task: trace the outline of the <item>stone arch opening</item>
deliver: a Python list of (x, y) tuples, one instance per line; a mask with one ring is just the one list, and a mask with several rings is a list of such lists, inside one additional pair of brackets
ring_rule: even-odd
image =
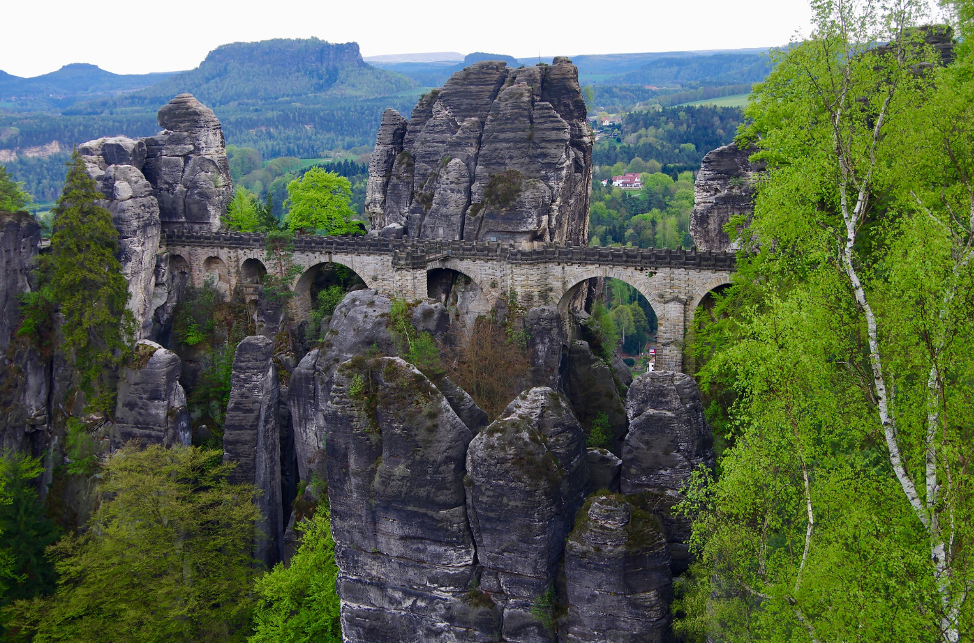
[(229, 272), (226, 264), (221, 258), (212, 256), (206, 259), (203, 264), (204, 272), (204, 282), (212, 280), (213, 284), (216, 289), (224, 299), (229, 299), (230, 289)]
[(662, 312), (644, 292), (626, 280), (615, 277), (595, 277), (580, 281), (566, 291), (559, 303), (559, 311), (569, 326), (568, 337), (587, 340), (595, 352), (604, 354), (610, 352), (618, 355), (627, 366), (636, 373), (651, 369), (655, 360), (660, 322), (658, 311)]
[(490, 307), (482, 287), (471, 277), (458, 269), (442, 266), (427, 268), (427, 296), (432, 299), (444, 304), (454, 317), (460, 311), (466, 311), (466, 317), (462, 320), (466, 328), (471, 329), (477, 317), (488, 313)]
[(171, 280), (173, 290), (178, 293), (183, 292), (186, 287), (190, 282), (190, 266), (187, 260), (180, 255), (171, 255), (169, 259), (169, 265), (168, 269)]
[[(685, 342), (687, 347), (693, 346), (696, 334), (707, 326), (717, 321), (718, 315), (716, 311), (716, 307), (720, 296), (726, 293), (732, 284), (722, 279), (709, 283), (691, 301), (686, 317)], [(683, 371), (690, 373), (695, 372), (709, 360), (706, 356), (697, 354), (692, 350), (684, 350)]]
[(249, 258), (243, 262), (241, 266), (240, 279), (238, 286), (245, 302), (253, 304), (258, 301), (264, 276), (267, 272), (265, 265), (259, 260), (255, 258)]
[(299, 278), (294, 289), (295, 295), (292, 302), (294, 318), (300, 323), (318, 317), (331, 314), (335, 307), (348, 292), (367, 288), (366, 282), (353, 269), (341, 263), (323, 262), (310, 267)]

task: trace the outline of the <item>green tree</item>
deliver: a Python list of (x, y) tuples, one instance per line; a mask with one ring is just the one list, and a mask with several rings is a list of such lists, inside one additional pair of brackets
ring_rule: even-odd
[(23, 184), (14, 181), (8, 175), (5, 167), (0, 166), (0, 211), (6, 211), (10, 212), (25, 211), (32, 203), (32, 197), (23, 188)]
[(58, 531), (53, 521), (46, 517), (43, 505), (39, 500), (35, 485), (44, 468), (40, 461), (24, 454), (13, 452), (5, 455), (0, 462), (0, 474), (2, 482), (0, 509), (0, 548), (9, 558), (12, 563), (12, 572), (18, 579), (2, 595), (2, 604), (7, 605), (14, 601), (53, 592), (55, 585), (54, 566), (45, 555), (45, 549), (58, 539)]
[(222, 464), (222, 451), (188, 447), (165, 448), (155, 444), (142, 452), (130, 446), (114, 453), (105, 468), (101, 487), (105, 497), (86, 532), (66, 536), (51, 550), (59, 576), (56, 594), (17, 602), (8, 610), (10, 630), (39, 643), (58, 641), (85, 642), (244, 641), (249, 628), (253, 609), (252, 586), (258, 572), (252, 557), (257, 511), (252, 501), (257, 492), (253, 486), (228, 484), (227, 476), (233, 465)]
[(289, 350), (294, 351), (293, 329), (287, 304), (294, 298), (294, 281), (301, 273), (301, 267), (294, 263), (293, 257), (294, 251), (294, 233), (286, 230), (269, 231), (266, 236), (266, 258), (267, 272), (263, 278), (263, 288), (262, 295), (269, 304), (282, 312), (284, 325), (288, 336)]
[(127, 284), (116, 256), (118, 249), (118, 232), (113, 224), (111, 213), (96, 203), (102, 196), (87, 172), (80, 155), (74, 150), (61, 197), (53, 210), (54, 215), (50, 257), (53, 300), (58, 302), (63, 319), (61, 330), (63, 337), (62, 349), (73, 358), (75, 369), (80, 373), (80, 387), (86, 396), (86, 402), (94, 408), (110, 408), (112, 395), (106, 377), (126, 356), (133, 319), (126, 307), (128, 296)]
[(319, 168), (311, 168), (299, 179), (294, 180), (287, 184), (288, 193), (286, 222), (289, 229), (296, 232), (316, 231), (329, 235), (356, 234), (361, 230), (352, 219), (355, 214), (349, 204), (352, 196), (350, 182), (346, 178)]
[(234, 197), (228, 205), (225, 222), (229, 230), (243, 232), (255, 232), (259, 230), (261, 223), (258, 210), (261, 206), (255, 195), (242, 186), (235, 186)]
[(301, 534), (301, 543), (287, 567), (280, 563), (256, 581), (255, 589), (260, 599), (254, 614), (255, 634), (248, 639), (249, 643), (340, 643), (342, 639), (340, 625), (340, 603), (337, 593), (337, 566), (334, 559), (334, 543), (330, 531), (330, 521), (328, 511), (320, 508), (310, 519), (297, 523), (296, 528)]
[[(715, 383), (729, 383), (736, 397), (717, 480), (693, 488), (685, 508), (696, 512), (693, 541), (700, 559), (681, 607), (689, 615), (676, 627), (697, 640), (784, 640), (959, 641), (974, 625), (968, 593), (974, 580), (967, 544), (974, 535), (974, 491), (966, 471), (974, 411), (974, 322), (974, 132), (972, 60), (967, 48), (959, 48), (957, 61), (944, 68), (938, 53), (922, 45), (924, 33), (911, 28), (926, 7), (910, 2), (900, 4), (815, 2), (815, 31), (809, 40), (777, 54), (775, 71), (753, 92), (744, 139), (758, 145), (769, 172), (759, 186), (753, 221), (740, 240), (749, 250), (740, 255), (736, 282), (697, 342), (709, 353), (699, 379), (712, 396)], [(969, 12), (969, 2), (954, 6)]]

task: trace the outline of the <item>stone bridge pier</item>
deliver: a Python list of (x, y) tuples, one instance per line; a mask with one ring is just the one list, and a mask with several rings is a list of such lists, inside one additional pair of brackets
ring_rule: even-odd
[[(514, 291), (524, 306), (558, 305), (566, 319), (571, 298), (587, 280), (598, 277), (617, 278), (636, 288), (650, 303), (658, 319), (656, 367), (661, 370), (683, 371), (683, 343), (697, 307), (709, 292), (729, 282), (735, 264), (733, 253), (701, 252), (665, 249), (595, 248), (533, 243), (524, 247), (485, 242), (438, 241), (414, 242), (363, 237), (297, 237), (293, 259), (303, 270), (294, 283), (293, 315), (306, 320), (312, 305), (312, 284), (320, 267), (339, 263), (354, 271), (368, 287), (390, 296), (411, 300), (432, 296), (441, 275), (462, 275), (461, 307), (468, 312), (468, 323), (489, 312), (498, 298)], [(221, 292), (230, 293), (239, 286), (246, 294), (257, 291), (260, 277), (267, 269), (263, 235), (253, 234), (168, 231), (165, 240), (172, 270), (188, 272), (190, 283), (198, 287), (211, 278)]]

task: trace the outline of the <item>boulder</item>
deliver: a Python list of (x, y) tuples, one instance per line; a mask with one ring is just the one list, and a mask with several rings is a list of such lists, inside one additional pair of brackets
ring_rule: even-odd
[(493, 596), (504, 608), (502, 635), (505, 641), (554, 641), (553, 634), (533, 608), (552, 590), (564, 549), (565, 538), (571, 529), (575, 515), (590, 487), (585, 457), (584, 434), (564, 397), (550, 388), (539, 387), (523, 393), (509, 405), (502, 415), (471, 441), (467, 454), (467, 504), (479, 562), (483, 567), (479, 588)]
[(137, 440), (144, 446), (154, 444), (190, 446), (192, 430), (184, 391), (178, 380), (181, 371), (182, 363), (178, 355), (149, 340), (140, 340), (136, 346), (133, 362), (120, 371), (112, 440), (112, 448), (119, 448), (131, 440)]
[(588, 126), (575, 66), (565, 57), (550, 66), (510, 69), (504, 61), (488, 60), (477, 62), (451, 76), (443, 88), (422, 96), (408, 121), (391, 109), (384, 114), (370, 166), (366, 208), (376, 234), (398, 238), (528, 241), (587, 244), (588, 208), (591, 179), (593, 136)]
[(274, 341), (262, 336), (250, 336), (241, 341), (236, 348), (231, 379), (231, 390), (224, 426), (224, 461), (237, 464), (229, 478), (230, 482), (254, 484), (262, 493), (255, 500), (262, 515), (258, 527), (265, 537), (258, 537), (255, 546), (255, 557), (269, 566), (281, 560), (284, 528), (281, 491), (279, 411), (279, 383), (273, 359)]
[(735, 143), (708, 152), (702, 160), (700, 171), (695, 181), (695, 205), (691, 215), (690, 231), (697, 249), (704, 251), (730, 251), (738, 248), (724, 229), (733, 216), (744, 215), (748, 217), (753, 213), (754, 183), (757, 174), (764, 170), (764, 163), (751, 164), (749, 158), (756, 150), (738, 148)]
[(424, 641), (494, 641), (501, 614), (491, 601), (467, 601), (468, 590), (476, 584), (475, 549), (467, 517), (464, 488), (465, 452), (474, 433), (460, 420), (444, 396), (424, 375), (400, 358), (353, 358), (336, 369), (324, 417), (329, 497), (339, 573), (338, 586), (342, 604), (343, 639), (348, 643)]
[(568, 612), (565, 621), (568, 636), (563, 640), (573, 643), (601, 643), (607, 641), (622, 643), (659, 643), (667, 639), (673, 590), (668, 548), (662, 525), (653, 514), (634, 506), (620, 495), (598, 494), (589, 498), (580, 511), (566, 545), (565, 566)]

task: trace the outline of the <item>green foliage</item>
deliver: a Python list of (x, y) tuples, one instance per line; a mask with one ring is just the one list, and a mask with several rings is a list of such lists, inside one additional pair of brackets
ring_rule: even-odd
[(301, 543), (287, 567), (280, 563), (258, 580), (255, 587), (259, 602), (254, 614), (255, 634), (248, 638), (249, 643), (340, 643), (342, 639), (340, 625), (340, 603), (336, 589), (338, 569), (334, 559), (334, 542), (331, 535), (329, 511), (320, 508), (311, 518), (295, 524), (301, 535)]
[(348, 179), (320, 168), (311, 168), (302, 177), (287, 184), (288, 199), (285, 205), (288, 209), (285, 220), (290, 231), (314, 231), (328, 235), (360, 234), (360, 227), (352, 221), (355, 214), (349, 204), (351, 197), (351, 186)]
[(95, 204), (102, 197), (94, 182), (88, 175), (80, 155), (74, 151), (62, 195), (54, 211), (53, 235), (51, 241), (51, 283), (54, 301), (58, 302), (64, 322), (61, 328), (63, 339), (61, 346), (65, 352), (73, 357), (74, 367), (80, 374), (80, 386), (91, 408), (111, 408), (113, 392), (105, 377), (126, 357), (133, 319), (125, 307), (128, 299), (127, 284), (116, 256), (118, 245), (118, 233), (113, 224), (111, 212)]
[(54, 328), (54, 322), (57, 306), (54, 289), (50, 282), (46, 269), (50, 262), (42, 261), (37, 281), (40, 287), (36, 290), (23, 293), (20, 298), (22, 320), (21, 325), (17, 332), (18, 336), (28, 338), (36, 348), (42, 350), (45, 354), (49, 354), (52, 347)]
[[(777, 54), (778, 67), (752, 95), (744, 137), (757, 145), (770, 170), (759, 188), (753, 220), (739, 239), (749, 250), (739, 255), (736, 282), (695, 333), (695, 354), (703, 357), (700, 385), (728, 407), (719, 424), (727, 439), (716, 479), (700, 471), (689, 488), (683, 510), (694, 517), (693, 544), (699, 563), (682, 589), (680, 608), (686, 615), (674, 628), (691, 640), (956, 641), (969, 635), (973, 613), (968, 594), (974, 574), (966, 543), (974, 536), (974, 494), (966, 471), (974, 410), (973, 252), (974, 136), (972, 57), (962, 49), (955, 63), (943, 68), (936, 53), (920, 46), (921, 34), (909, 29), (912, 17), (882, 6), (815, 3), (816, 29), (809, 40)], [(919, 12), (921, 7), (906, 2), (901, 8)]]
[(86, 533), (65, 536), (51, 551), (59, 577), (55, 595), (15, 603), (8, 611), (10, 629), (38, 643), (58, 641), (85, 642), (148, 641), (244, 641), (249, 629), (253, 605), (252, 584), (258, 571), (251, 556), (258, 512), (252, 501), (257, 491), (253, 486), (226, 482), (232, 465), (222, 464), (222, 451), (184, 447), (166, 448), (155, 444), (143, 451), (128, 447), (111, 455), (102, 480), (103, 499)]
[(215, 280), (211, 277), (207, 277), (202, 288), (187, 287), (183, 293), (179, 305), (174, 313), (173, 326), (173, 337), (181, 343), (187, 346), (197, 346), (211, 338), (215, 328), (217, 307), (222, 299), (215, 285)]
[(243, 232), (255, 232), (259, 230), (260, 222), (257, 209), (260, 205), (255, 195), (239, 185), (234, 187), (234, 197), (228, 205), (225, 219), (225, 223), (229, 230)]
[(44, 508), (38, 497), (36, 485), (45, 468), (40, 461), (24, 454), (14, 452), (5, 454), (0, 463), (0, 482), (2, 489), (0, 497), (0, 559), (11, 564), (6, 570), (14, 577), (14, 582), (5, 584), (0, 593), (0, 604), (5, 606), (17, 600), (29, 599), (36, 595), (54, 592), (55, 580), (53, 563), (45, 556), (45, 549), (56, 541), (59, 535), (54, 522), (45, 516)]
[(89, 427), (76, 417), (68, 417), (66, 421), (65, 446), (65, 454), (67, 458), (66, 470), (70, 475), (89, 476), (98, 470), (98, 451), (96, 442), (89, 432)]
[(592, 421), (591, 426), (586, 442), (587, 447), (592, 448), (601, 448), (608, 449), (611, 445), (611, 428), (608, 416), (605, 412), (599, 412)]
[(411, 307), (405, 300), (395, 299), (392, 303), (389, 326), (398, 346), (398, 353), (406, 360), (431, 379), (441, 376), (444, 372), (438, 345), (430, 333), (417, 331), (411, 321)]
[(14, 212), (21, 211), (26, 211), (32, 203), (32, 196), (24, 190), (24, 184), (16, 182), (9, 176), (5, 167), (0, 164), (0, 211)]
[(345, 296), (346, 292), (342, 285), (334, 284), (318, 292), (311, 312), (309, 316), (308, 331), (308, 340), (315, 340), (319, 339), (321, 331), (321, 325), (325, 317), (333, 314), (335, 309)]
[(500, 209), (507, 209), (514, 205), (522, 190), (522, 183), (524, 178), (518, 170), (511, 169), (491, 175), (484, 190), (483, 204)]
[(592, 307), (589, 318), (585, 321), (584, 325), (589, 335), (592, 350), (604, 360), (611, 360), (618, 342), (618, 333), (611, 314), (602, 301), (597, 301)]
[(222, 435), (226, 411), (231, 389), (231, 380), (236, 342), (228, 342), (227, 344), (209, 348), (199, 357), (200, 368), (193, 388), (189, 392), (187, 401), (190, 412), (210, 429), (210, 435), (203, 446), (210, 448), (219, 448), (222, 444)]
[(535, 598), (531, 605), (531, 615), (542, 624), (545, 630), (554, 630), (554, 612), (556, 600), (555, 592), (553, 587), (549, 586), (543, 593)]

